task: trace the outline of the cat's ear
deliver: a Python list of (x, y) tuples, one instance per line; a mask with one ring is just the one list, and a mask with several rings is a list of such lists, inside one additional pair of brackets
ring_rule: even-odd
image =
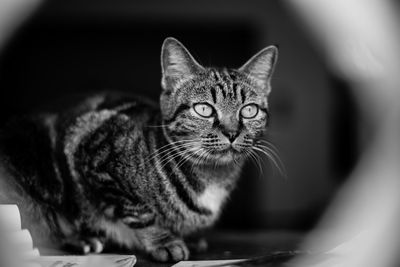
[(260, 51), (256, 54), (241, 67), (240, 66), (239, 71), (248, 75), (248, 77), (254, 81), (256, 85), (268, 91), (269, 94), (270, 88), (269, 83), (275, 67), (277, 61), (278, 55), (278, 48), (275, 46), (268, 46)]
[(198, 73), (204, 69), (192, 56), (188, 51), (179, 41), (171, 37), (167, 37), (162, 46), (161, 57), (162, 77), (162, 81), (161, 83), (164, 90), (173, 90), (179, 88), (180, 84), (181, 84), (191, 79)]

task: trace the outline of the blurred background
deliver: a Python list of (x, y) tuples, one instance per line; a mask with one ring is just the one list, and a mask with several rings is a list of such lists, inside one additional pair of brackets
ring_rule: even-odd
[(272, 81), (272, 91), (270, 102), (272, 115), (268, 137), (279, 149), (288, 172), (288, 178), (284, 179), (265, 161), (261, 175), (253, 163), (247, 164), (242, 178), (217, 227), (224, 229), (276, 229), (307, 230), (313, 227), (338, 188), (342, 184), (356, 162), (360, 134), (357, 125), (357, 110), (347, 84), (335, 75), (326, 65), (322, 54), (299, 25), (294, 15), (284, 6), (282, 1), (262, 0), (243, 1), (237, 0), (210, 0), (196, 1), (174, 0), (53, 0), (44, 2), (9, 41), (0, 56), (0, 124), (4, 123), (9, 117), (50, 107), (49, 102), (61, 107), (65, 96), (107, 90), (125, 91), (147, 96), (157, 101), (161, 88), (160, 50), (163, 40), (170, 35), (182, 42), (199, 62), (206, 66), (239, 67), (258, 51), (269, 44), (279, 45), (280, 53), (277, 68)]

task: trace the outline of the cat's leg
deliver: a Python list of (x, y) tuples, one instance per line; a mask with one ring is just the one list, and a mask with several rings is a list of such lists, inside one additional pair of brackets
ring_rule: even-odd
[[(77, 218), (75, 222), (71, 223), (66, 220), (59, 217), (58, 224), (63, 231), (62, 247), (70, 251), (81, 254), (98, 253), (103, 252), (107, 241), (111, 237), (106, 233), (114, 231), (106, 228), (117, 227), (119, 221), (131, 228), (142, 228), (154, 223), (154, 213), (149, 209), (147, 205), (139, 203), (135, 203), (123, 196), (123, 192), (119, 195), (114, 193), (105, 195), (102, 202), (98, 203), (92, 214)], [(120, 242), (125, 239), (122, 236), (119, 241), (111, 239), (116, 242), (117, 246), (122, 246), (126, 245)]]
[[(132, 192), (128, 199), (124, 192), (120, 192), (119, 189), (113, 188), (112, 193), (107, 194), (103, 196), (103, 200), (106, 204), (102, 208), (102, 213), (107, 219), (116, 221), (120, 220), (126, 225), (133, 229), (139, 228), (143, 228), (153, 224), (155, 219), (155, 214), (151, 207), (146, 203), (142, 201)], [(111, 192), (110, 188), (107, 189)]]
[(162, 262), (175, 262), (188, 259), (190, 254), (189, 250), (183, 239), (173, 234), (169, 231), (155, 226), (156, 225), (142, 229), (136, 229), (137, 236), (146, 253), (148, 253), (154, 260)]
[(155, 213), (146, 205), (140, 204), (142, 205), (135, 205), (130, 202), (126, 200), (116, 208), (113, 215), (119, 218), (122, 218), (122, 222), (131, 228), (135, 229), (138, 228), (143, 228), (148, 226), (154, 224), (155, 218)]
[(129, 200), (121, 198), (119, 200), (119, 204), (112, 213), (116, 218), (120, 218), (122, 222), (134, 231), (137, 239), (136, 245), (150, 255), (155, 260), (163, 262), (175, 262), (189, 259), (189, 251), (183, 239), (175, 235), (168, 230), (157, 226), (156, 221), (156, 215), (152, 209), (147, 205), (138, 201), (133, 202)]
[(99, 253), (103, 252), (105, 245), (106, 240), (106, 236), (105, 232), (100, 229), (95, 229), (87, 225), (93, 225), (95, 224), (81, 223), (76, 222), (74, 223), (70, 223), (58, 216), (58, 228), (60, 233), (59, 238), (61, 242), (60, 243), (62, 248), (75, 253), (84, 254), (95, 253)]

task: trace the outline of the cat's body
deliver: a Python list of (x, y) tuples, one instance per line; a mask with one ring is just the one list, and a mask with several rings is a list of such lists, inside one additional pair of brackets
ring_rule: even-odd
[(159, 107), (145, 99), (105, 93), (94, 95), (59, 113), (45, 114), (19, 119), (3, 130), (0, 141), (0, 150), (4, 171), (1, 187), (8, 189), (0, 193), (0, 201), (18, 203), (32, 226), (34, 237), (49, 239), (59, 244), (69, 244), (82, 249), (82, 252), (101, 252), (104, 246), (111, 243), (131, 249), (137, 249), (147, 252), (160, 261), (188, 259), (189, 251), (181, 238), (211, 226), (219, 216), (222, 207), (235, 185), (248, 152), (254, 144), (254, 140), (263, 133), (267, 121), (266, 100), (269, 90), (269, 79), (276, 57), (269, 52), (268, 70), (265, 78), (268, 88), (260, 88), (257, 79), (252, 79), (246, 68), (235, 70), (203, 69), (175, 39), (167, 39), (164, 45), (162, 58), (163, 74), (163, 91)]
[[(126, 229), (116, 230), (122, 226), (122, 220), (134, 228), (143, 228), (154, 224), (170, 230), (177, 235), (187, 234), (211, 225), (218, 216), (222, 203), (232, 188), (240, 170), (239, 165), (235, 169), (217, 168), (193, 168), (186, 162), (178, 165), (182, 156), (168, 161), (165, 154), (157, 155), (155, 151), (168, 144), (163, 132), (160, 110), (155, 106), (138, 99), (130, 99), (125, 96), (108, 98), (106, 94), (100, 94), (89, 98), (75, 109), (59, 114), (44, 115), (14, 122), (19, 126), (7, 129), (7, 136), (3, 136), (3, 153), (7, 154), (6, 160), (14, 169), (12, 175), (17, 178), (27, 192), (41, 205), (50, 204), (51, 218), (56, 218), (53, 224), (62, 235), (88, 228), (95, 233), (103, 232), (114, 242), (135, 248), (138, 243), (134, 235), (126, 235)], [(209, 203), (205, 195), (214, 200)], [(134, 216), (136, 211), (141, 217)]]

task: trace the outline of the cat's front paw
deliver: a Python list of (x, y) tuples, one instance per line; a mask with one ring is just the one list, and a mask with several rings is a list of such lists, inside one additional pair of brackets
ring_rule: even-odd
[(177, 262), (183, 260), (187, 260), (189, 257), (189, 251), (186, 245), (183, 240), (179, 239), (177, 239), (164, 244), (160, 245), (150, 252), (151, 257), (155, 260), (157, 261), (164, 262)]
[(78, 239), (72, 238), (65, 241), (64, 242), (64, 248), (75, 253), (84, 254), (94, 253), (98, 254), (102, 252), (104, 248), (104, 243), (102, 239), (100, 238), (92, 237), (90, 238), (76, 238)]

